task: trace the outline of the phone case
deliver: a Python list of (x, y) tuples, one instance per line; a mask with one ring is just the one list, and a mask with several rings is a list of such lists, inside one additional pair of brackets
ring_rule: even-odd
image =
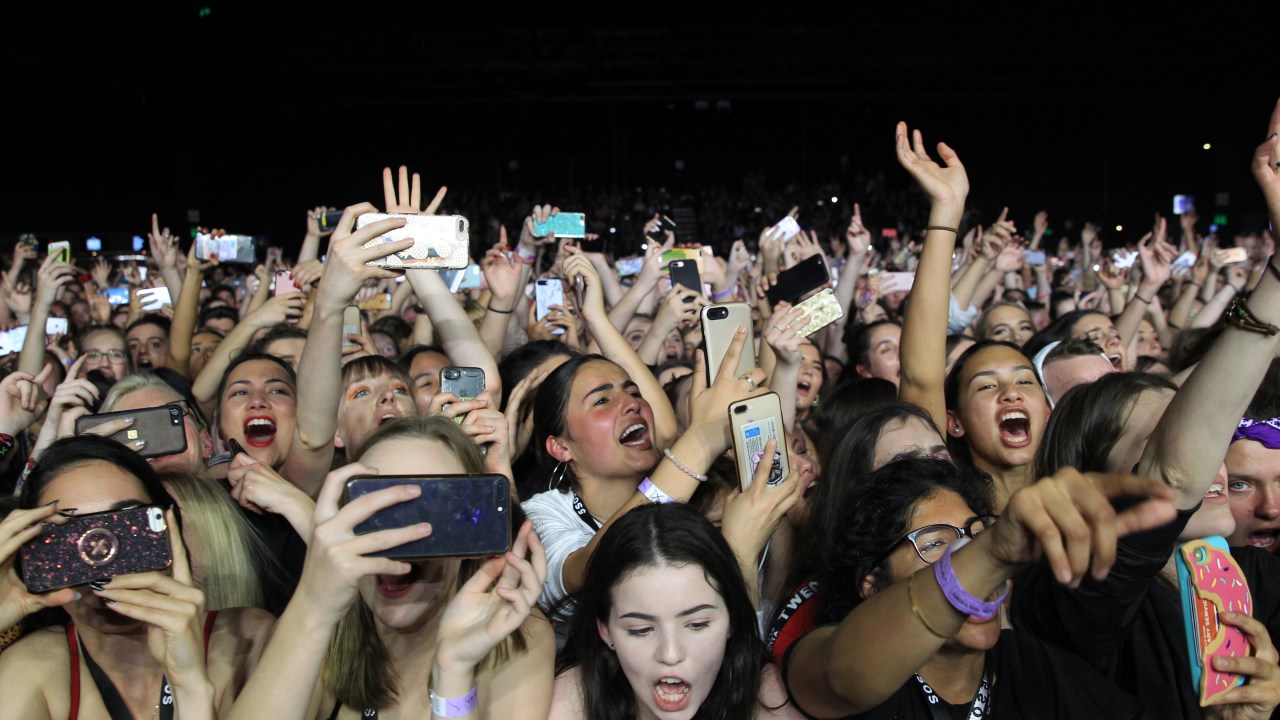
[(188, 448), (182, 409), (177, 405), (164, 405), (159, 407), (113, 412), (83, 416), (77, 419), (75, 429), (78, 436), (87, 430), (114, 419), (131, 416), (136, 419), (132, 426), (109, 437), (129, 447), (138, 440), (145, 440), (146, 444), (138, 453), (143, 459), (182, 453)]
[(215, 237), (207, 233), (198, 233), (195, 238), (196, 250), (196, 258), (203, 260), (209, 260), (212, 254), (216, 254), (219, 262), (224, 263), (255, 264), (256, 258), (255, 237), (245, 235), (223, 235)]
[(1248, 585), (1225, 540), (1220, 535), (1183, 543), (1175, 554), (1192, 680), (1199, 693), (1201, 705), (1205, 706), (1234, 687), (1244, 683), (1244, 677), (1215, 670), (1209, 661), (1212, 656), (1246, 657), (1251, 651), (1244, 633), (1237, 628), (1220, 623), (1219, 614), (1224, 611), (1252, 614), (1252, 599)]
[(358, 535), (425, 522), (431, 524), (433, 531), (428, 537), (371, 555), (402, 560), (411, 560), (438, 557), (468, 557), (497, 555), (509, 551), (511, 542), (510, 495), (508, 479), (499, 475), (383, 476), (355, 476), (347, 483), (344, 504), (381, 489), (408, 484), (418, 485), (423, 490), (419, 497), (379, 511), (353, 529)]
[(656, 242), (660, 245), (665, 242), (666, 237), (665, 233), (669, 231), (675, 233), (677, 230), (677, 224), (669, 217), (665, 215), (661, 215), (659, 219), (659, 224), (645, 236), (651, 241)]
[(825, 263), (820, 255), (815, 255), (778, 274), (775, 284), (765, 292), (772, 307), (783, 301), (793, 304), (816, 289), (830, 283), (831, 275)]
[(375, 311), (388, 310), (391, 305), (391, 293), (377, 293), (363, 300), (358, 306), (358, 309), (368, 311)]
[(745, 491), (751, 484), (757, 467), (762, 460), (765, 446), (770, 439), (776, 440), (776, 448), (768, 481), (771, 486), (783, 481), (789, 473), (789, 468), (782, 423), (782, 414), (779, 396), (773, 392), (734, 403), (729, 406), (729, 412), (735, 455), (741, 489)]
[(699, 293), (703, 293), (703, 287), (697, 263), (689, 260), (674, 260), (669, 265), (670, 274), (672, 285), (678, 284), (687, 289)]
[(793, 216), (788, 215), (783, 218), (776, 224), (774, 232), (781, 241), (785, 243), (789, 241), (801, 232), (801, 229)]
[(638, 274), (643, 267), (644, 258), (626, 258), (628, 259), (617, 260), (615, 266), (620, 277), (626, 277)]
[(563, 306), (563, 283), (559, 278), (538, 279), (535, 284), (536, 310), (536, 319), (540, 320), (549, 314), (551, 306)]
[[(478, 396), (485, 388), (485, 377), (483, 369), (474, 367), (459, 367), (451, 366), (443, 369), (440, 374), (440, 392), (445, 393), (451, 393), (458, 396), (460, 400), (469, 400)], [(458, 416), (454, 418), (454, 422), (460, 424), (465, 416)], [(445, 409), (453, 403), (444, 404)]]
[(276, 271), (275, 278), (273, 296), (277, 296), (285, 294), (299, 291), (299, 289), (292, 279), (290, 271)]
[(840, 319), (845, 315), (834, 293), (834, 289), (826, 288), (801, 302), (798, 307), (803, 308), (807, 315), (808, 323), (798, 333), (807, 337), (817, 332), (828, 325)]
[(415, 240), (412, 248), (366, 263), (370, 266), (392, 269), (463, 269), (470, 263), (468, 220), (462, 216), (385, 213), (366, 213), (356, 219), (357, 230), (387, 218), (402, 218), (406, 220), (406, 224), (366, 243), (365, 248), (388, 242), (410, 239)]
[(742, 302), (705, 306), (700, 313), (700, 320), (703, 331), (708, 385), (714, 384), (720, 370), (720, 365), (732, 342), (737, 328), (744, 325), (749, 329), (735, 374), (738, 378), (757, 366), (750, 305)]
[(70, 248), (70, 243), (66, 241), (55, 241), (49, 243), (48, 250), (48, 254), (55, 257), (55, 262), (65, 262), (69, 263), (71, 261)]
[(678, 260), (694, 261), (697, 271), (701, 274), (703, 267), (703, 253), (700, 249), (694, 248), (674, 248), (663, 253), (662, 260), (669, 264), (665, 267), (669, 272), (670, 266), (670, 262)]
[(545, 222), (534, 222), (534, 237), (545, 237), (552, 233), (558, 238), (585, 238), (585, 214), (561, 212), (550, 216)]
[(172, 562), (166, 522), (163, 509), (145, 506), (78, 516), (60, 525), (48, 524), (43, 526), (41, 534), (22, 547), (20, 554), (24, 582), (31, 593), (42, 593), (123, 575), (168, 569)]
[(113, 287), (107, 289), (109, 305), (127, 305), (130, 300), (130, 292), (128, 287)]

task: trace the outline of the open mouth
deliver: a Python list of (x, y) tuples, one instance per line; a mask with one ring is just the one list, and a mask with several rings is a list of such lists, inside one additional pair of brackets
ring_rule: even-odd
[(1121, 355), (1117, 353), (1107, 355), (1107, 358), (1117, 371), (1123, 371), (1123, 360)]
[(638, 449), (650, 449), (650, 445), (648, 429), (647, 425), (642, 423), (631, 424), (619, 437), (619, 442), (625, 446)]
[(397, 412), (386, 412), (379, 416), (377, 423), (380, 426), (386, 423), (400, 419), (401, 415)]
[(1213, 482), (1209, 487), (1203, 498), (1204, 502), (1212, 504), (1221, 504), (1227, 501), (1222, 483), (1218, 482)]
[(654, 684), (654, 695), (658, 707), (665, 712), (674, 712), (684, 709), (688, 703), (691, 688), (688, 683), (677, 677), (664, 677)]
[(411, 564), (409, 572), (403, 575), (376, 575), (378, 593), (386, 598), (399, 598), (408, 593), (416, 582), (423, 576), (423, 566), (419, 564)]
[(811, 392), (812, 385), (810, 382), (801, 380), (797, 384), (797, 394), (807, 395)]
[(1271, 551), (1274, 551), (1280, 543), (1280, 528), (1264, 528), (1259, 530), (1249, 533), (1247, 540), (1248, 544), (1255, 547)]
[(246, 443), (253, 447), (259, 448), (268, 446), (274, 441), (276, 434), (276, 425), (271, 418), (258, 416), (247, 419), (244, 426), (244, 438)]
[(1029, 418), (1024, 410), (1017, 409), (1006, 411), (1000, 415), (998, 424), (1001, 439), (1004, 444), (1010, 447), (1019, 448), (1027, 446), (1031, 440)]

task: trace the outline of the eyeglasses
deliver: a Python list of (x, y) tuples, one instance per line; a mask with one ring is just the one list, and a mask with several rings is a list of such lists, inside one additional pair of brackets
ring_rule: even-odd
[(88, 350), (84, 354), (88, 361), (95, 362), (105, 357), (111, 362), (124, 362), (126, 358), (125, 352), (113, 349), (108, 351)]
[(963, 528), (945, 524), (933, 524), (914, 530), (893, 544), (886, 556), (894, 551), (903, 543), (909, 541), (920, 559), (929, 564), (933, 564), (942, 558), (948, 546), (962, 537), (975, 538), (981, 533), (993, 526), (998, 520), (998, 516), (978, 516), (968, 520)]

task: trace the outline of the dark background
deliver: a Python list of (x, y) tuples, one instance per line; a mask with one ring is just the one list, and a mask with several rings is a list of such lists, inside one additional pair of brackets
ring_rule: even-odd
[[(990, 220), (1007, 203), (1022, 226), (1044, 208), (1060, 233), (1091, 219), (1104, 225), (1109, 243), (1136, 239), (1177, 192), (1196, 196), (1203, 231), (1214, 214), (1227, 213), (1230, 230), (1261, 226), (1262, 204), (1247, 168), (1279, 92), (1273, 10), (1233, 16), (1212, 8), (1019, 5), (1005, 10), (835, 7), (792, 17), (736, 6), (710, 21), (691, 18), (691, 9), (603, 5), (581, 12), (552, 8), (530, 18), (507, 18), (498, 5), (476, 6), (485, 16), (453, 17), (436, 5), (395, 12), (356, 4), (265, 10), (261, 4), (206, 2), (57, 4), (5, 11), (5, 39), (0, 45), (4, 83), (3, 206), (0, 235), (5, 250), (19, 231), (77, 241), (96, 233), (117, 249), (148, 226), (151, 211), (185, 234), (192, 209), (202, 224), (264, 235), (289, 246), (302, 239), (304, 209), (317, 204), (382, 203), (381, 168), (404, 163), (423, 174), (424, 196), (447, 183), (454, 212), (483, 196), (509, 195), (508, 228), (521, 201), (613, 188), (741, 188), (748, 174), (804, 205), (846, 188), (858, 200), (857, 176), (883, 173), (891, 187), (909, 184), (893, 155), (893, 125), (900, 118), (924, 130), (927, 144), (945, 138), (967, 163), (977, 217)], [(873, 227), (896, 220), (869, 212)]]

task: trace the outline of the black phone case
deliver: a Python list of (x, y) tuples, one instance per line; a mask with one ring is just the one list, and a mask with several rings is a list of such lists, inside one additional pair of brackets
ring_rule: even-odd
[(684, 288), (702, 294), (703, 288), (696, 262), (692, 260), (674, 260), (669, 263), (670, 276), (673, 286), (677, 284)]
[(486, 557), (506, 553), (511, 546), (510, 492), (508, 479), (501, 475), (392, 476), (369, 475), (353, 477), (346, 485), (344, 504), (381, 489), (408, 484), (418, 485), (423, 491), (418, 498), (381, 510), (354, 528), (358, 535), (425, 522), (433, 526), (429, 537), (371, 555), (401, 560), (410, 560), (440, 557)]
[(165, 405), (159, 407), (82, 416), (76, 420), (76, 435), (83, 434), (86, 430), (116, 418), (131, 417), (135, 419), (134, 425), (109, 437), (131, 448), (136, 440), (146, 440), (146, 445), (138, 452), (141, 457), (150, 458), (183, 453), (188, 448), (182, 409), (176, 405)]
[(677, 225), (669, 216), (663, 215), (659, 218), (659, 225), (647, 234), (647, 238), (651, 241), (657, 242), (660, 246), (666, 239), (665, 231), (677, 232)]
[(161, 508), (145, 506), (78, 516), (60, 525), (48, 524), (43, 526), (41, 534), (22, 547), (20, 557), (24, 582), (31, 593), (42, 593), (123, 575), (168, 569), (172, 563), (167, 524)]
[(767, 290), (766, 294), (772, 307), (783, 301), (793, 304), (812, 291), (830, 282), (831, 278), (828, 268), (820, 255), (813, 255), (789, 269), (779, 273), (776, 284)]

